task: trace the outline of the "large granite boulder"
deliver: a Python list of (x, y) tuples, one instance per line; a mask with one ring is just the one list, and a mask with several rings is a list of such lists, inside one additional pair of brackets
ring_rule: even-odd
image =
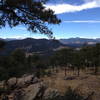
[(26, 75), (22, 76), (24, 77), (18, 78), (17, 84), (18, 85), (16, 86), (21, 88), (34, 83), (38, 82), (38, 79), (33, 75), (28, 75), (24, 76)]
[(25, 78), (23, 76), (22, 78), (18, 78), (17, 85), (18, 88), (23, 88), (25, 85)]
[(35, 84), (33, 84), (29, 86), (25, 89), (25, 95), (24, 95), (22, 100), (41, 100), (39, 99), (43, 98), (44, 93), (46, 89), (46, 86), (42, 85), (39, 83)]
[(7, 81), (7, 84), (9, 88), (13, 88), (16, 87), (17, 82), (17, 78), (15, 77), (11, 78)]
[(29, 75), (25, 77), (24, 77), (26, 85), (27, 84), (31, 84), (33, 81), (35, 77), (34, 75)]

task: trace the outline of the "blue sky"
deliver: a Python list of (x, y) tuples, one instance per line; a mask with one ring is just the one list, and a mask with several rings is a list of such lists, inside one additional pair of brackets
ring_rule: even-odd
[[(49, 25), (49, 28), (52, 29), (53, 32), (55, 37), (58, 38), (68, 38), (75, 37), (92, 38), (100, 38), (100, 0), (49, 0), (49, 2), (45, 5), (46, 7), (51, 9), (55, 11), (55, 13), (62, 21), (63, 22), (59, 25)], [(4, 28), (0, 29), (0, 38), (23, 38), (27, 37), (40, 38), (47, 38), (47, 36), (38, 34), (36, 32), (35, 34), (27, 31), (27, 29), (23, 26), (20, 25), (20, 26), (13, 28), (12, 29), (7, 26)]]

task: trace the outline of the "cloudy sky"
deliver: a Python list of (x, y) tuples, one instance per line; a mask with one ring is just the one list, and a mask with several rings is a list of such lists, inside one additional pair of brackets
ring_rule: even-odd
[[(57, 38), (66, 38), (75, 37), (92, 38), (100, 38), (100, 0), (49, 0), (49, 2), (44, 6), (46, 6), (48, 10), (48, 8), (52, 9), (62, 21), (63, 22), (59, 25), (50, 25), (49, 28), (54, 32), (54, 36)], [(46, 38), (46, 36), (38, 34), (34, 34), (27, 31), (25, 27), (21, 26), (17, 27), (16, 27), (12, 29), (11, 29), (8, 27), (6, 27), (2, 29), (0, 29), (0, 38), (22, 38), (27, 37), (42, 38)]]

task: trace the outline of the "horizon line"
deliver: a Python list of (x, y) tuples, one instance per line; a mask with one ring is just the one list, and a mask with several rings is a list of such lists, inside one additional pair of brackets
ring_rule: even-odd
[[(62, 39), (69, 39), (74, 38), (87, 39), (100, 39), (100, 37), (69, 37), (67, 38), (55, 38), (55, 40)], [(9, 38), (6, 38), (2, 37), (4, 38), (0, 37), (0, 39), (19, 39), (20, 40), (29, 38), (36, 39), (50, 39), (48, 38), (38, 38), (30, 37), (18, 38), (13, 37)]]

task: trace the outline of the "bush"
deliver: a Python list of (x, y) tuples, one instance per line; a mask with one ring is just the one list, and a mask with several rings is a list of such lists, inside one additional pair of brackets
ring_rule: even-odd
[(46, 74), (48, 77), (51, 76), (52, 73), (51, 70), (48, 70), (46, 73)]
[(4, 87), (0, 88), (0, 95), (3, 94), (9, 94), (11, 91), (7, 88), (2, 88)]
[(69, 87), (64, 96), (64, 99), (62, 100), (83, 100), (83, 97), (81, 96), (77, 93), (75, 92), (77, 91), (72, 90), (71, 87)]
[[(64, 95), (62, 97), (61, 95), (53, 98), (51, 99), (46, 99), (49, 100), (83, 100), (83, 97), (79, 95), (76, 91), (71, 89), (71, 87), (68, 87), (68, 88)], [(43, 100), (44, 100), (44, 99), (43, 98)]]

